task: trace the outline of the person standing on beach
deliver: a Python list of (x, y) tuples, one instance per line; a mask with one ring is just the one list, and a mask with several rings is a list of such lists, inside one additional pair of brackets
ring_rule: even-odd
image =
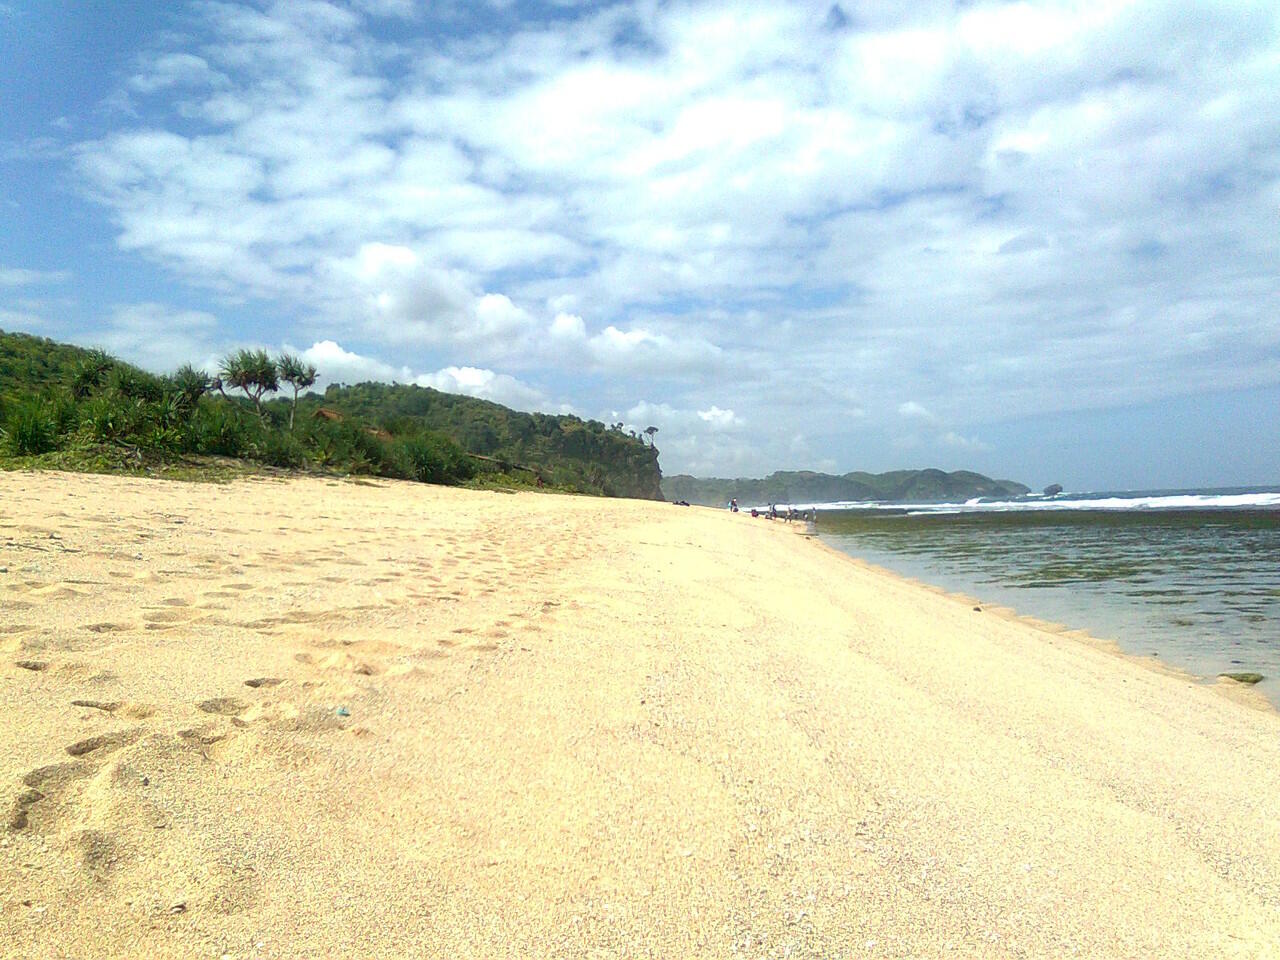
[(730, 512), (738, 512), (738, 506), (736, 498), (731, 498), (730, 502), (729, 507)]

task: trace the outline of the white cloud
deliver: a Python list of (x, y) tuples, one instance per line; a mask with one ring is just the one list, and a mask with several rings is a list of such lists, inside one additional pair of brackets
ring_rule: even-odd
[(668, 374), (711, 369), (719, 363), (722, 350), (697, 336), (676, 337), (642, 327), (635, 327), (625, 330), (610, 324), (597, 334), (589, 334), (583, 317), (563, 312), (557, 314), (548, 328), (552, 349), (562, 357), (574, 357), (584, 360), (592, 367), (607, 370), (626, 370), (634, 372), (664, 372)]
[(118, 305), (112, 308), (105, 327), (95, 332), (79, 334), (76, 338), (86, 346), (100, 347), (111, 354), (154, 372), (169, 372), (186, 363), (209, 368), (216, 365), (217, 348), (220, 339), (218, 319), (205, 311), (177, 309), (155, 302)]
[(417, 5), (414, 0), (354, 0), (354, 5), (360, 10), (377, 17), (407, 19), (413, 18), (417, 12)]
[(350, 385), (362, 382), (407, 382), (412, 380), (413, 375), (407, 367), (397, 368), (382, 361), (346, 350), (333, 340), (322, 340), (314, 343), (300, 352), (288, 347), (289, 352), (296, 352), (303, 360), (317, 368), (318, 373), (317, 384), (321, 386), (331, 383), (340, 383)]
[(66, 283), (72, 276), (69, 271), (46, 271), (0, 266), (0, 288), (5, 288)]
[(200, 85), (225, 86), (228, 81), (226, 77), (211, 69), (207, 61), (198, 56), (181, 52), (164, 54), (148, 61), (145, 72), (131, 78), (128, 85), (134, 91), (145, 94), (150, 94), (173, 86), (196, 86)]
[(948, 431), (939, 437), (939, 443), (944, 446), (965, 451), (990, 452), (993, 448), (988, 444), (975, 437), (965, 437), (953, 431)]
[(407, 366), (396, 367), (382, 361), (347, 350), (333, 340), (318, 341), (305, 350), (297, 351), (303, 359), (315, 366), (319, 372), (318, 389), (329, 383), (353, 384), (363, 382), (407, 383), (494, 401), (515, 409), (572, 412), (568, 405), (552, 403), (542, 391), (509, 375), (471, 366), (451, 366), (429, 373), (416, 373)]
[(24, 332), (37, 332), (43, 334), (51, 327), (49, 322), (43, 315), (23, 310), (11, 310), (0, 307), (0, 330)]
[[(436, 372), (416, 377), (413, 382), (420, 386), (432, 387), (443, 392), (462, 394), (496, 402), (519, 410), (532, 411), (548, 411), (553, 406), (543, 392), (509, 375), (497, 373), (491, 370), (472, 367), (447, 367)], [(564, 413), (573, 411), (566, 405), (560, 405), (551, 412)]]
[(904, 418), (922, 421), (928, 423), (936, 422), (937, 419), (935, 415), (923, 405), (916, 401), (910, 400), (899, 405), (898, 410), (898, 415)]
[(708, 409), (697, 411), (697, 416), (714, 429), (721, 430), (731, 429), (742, 425), (743, 421), (730, 409), (723, 409), (714, 405)]
[[(536, 381), (584, 383), (573, 399), (585, 408), (625, 407), (629, 397), (660, 397), (702, 436), (714, 423), (696, 414), (722, 409), (751, 424), (762, 468), (787, 462), (796, 432), (855, 457), (868, 430), (907, 428), (927, 433), (929, 449), (982, 450), (976, 427), (1011, 415), (1134, 403), (1182, 394), (1280, 383), (1274, 215), (1280, 192), (1280, 7), (1262, 2), (1182, 2), (863, 5), (845, 30), (825, 27), (829, 5), (737, 0), (565, 7), (563, 17), (522, 20), (517, 6), (480, 34), (458, 28), (473, 11), (461, 6), (361, 0), (349, 9), (325, 3), (208, 4), (200, 38), (163, 41), (127, 84), (139, 117), (76, 149), (76, 173), (115, 221), (118, 246), (219, 297), (303, 316), (317, 342), (357, 340), (383, 359), (422, 349), (441, 370), (509, 370)], [(418, 36), (380, 40), (368, 17), (420, 17)]]

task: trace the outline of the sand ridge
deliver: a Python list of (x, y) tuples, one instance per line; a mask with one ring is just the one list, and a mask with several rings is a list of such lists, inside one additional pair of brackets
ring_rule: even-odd
[(1276, 956), (1280, 925), (1280, 719), (1067, 637), (986, 612), (841, 557), (779, 525), (666, 504), (458, 491), (387, 482), (249, 480), (221, 486), (54, 474), (3, 474), (0, 487), (0, 957)]

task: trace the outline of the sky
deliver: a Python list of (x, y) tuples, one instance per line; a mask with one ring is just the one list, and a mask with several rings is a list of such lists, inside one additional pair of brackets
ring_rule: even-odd
[(128, 0), (0, 0), (0, 328), (100, 347), (155, 371), (205, 364), (242, 345), (300, 353), (330, 382), (406, 381), (537, 410), (657, 429), (663, 473), (745, 477), (787, 468), (838, 472), (936, 466), (1082, 490), (1280, 483), (1280, 4), (1265, 2), (1042, 2), (423, 0), (132, 2)]

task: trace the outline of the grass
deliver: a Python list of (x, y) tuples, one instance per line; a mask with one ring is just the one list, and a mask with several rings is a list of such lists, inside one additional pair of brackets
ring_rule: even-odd
[(289, 472), (255, 463), (217, 456), (164, 454), (145, 450), (131, 450), (110, 444), (92, 444), (30, 456), (0, 457), (0, 471), (40, 470), (106, 474), (119, 474), (196, 482), (226, 483), (241, 477), (255, 475), (277, 475)]

